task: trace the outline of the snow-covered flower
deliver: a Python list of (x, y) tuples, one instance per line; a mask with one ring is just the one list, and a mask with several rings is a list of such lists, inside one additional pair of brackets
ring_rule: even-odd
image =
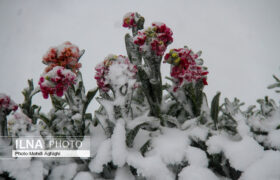
[(50, 48), (47, 53), (43, 56), (43, 63), (47, 65), (49, 65), (48, 66), (45, 71), (48, 72), (52, 69), (57, 66), (61, 66), (71, 70), (74, 72), (76, 72), (81, 66), (82, 65), (78, 62), (80, 57), (83, 53), (83, 51), (80, 51), (78, 47), (70, 42), (66, 42), (58, 46)]
[(144, 51), (149, 51), (151, 50), (156, 53), (157, 56), (162, 56), (164, 53), (168, 45), (172, 43), (173, 42), (173, 38), (172, 37), (173, 33), (169, 27), (168, 27), (163, 23), (152, 23), (152, 27), (150, 27), (144, 30), (140, 31), (138, 31), (138, 33), (134, 38), (134, 43), (140, 46), (140, 50)]
[(171, 49), (169, 53), (165, 54), (164, 60), (165, 64), (166, 62), (172, 65), (171, 74), (174, 80), (176, 85), (174, 89), (175, 92), (183, 83), (184, 82), (188, 83), (193, 82), (197, 82), (198, 80), (202, 80), (203, 84), (206, 85), (208, 84), (206, 78), (207, 80), (206, 74), (207, 76), (208, 72), (206, 68), (202, 66), (203, 62), (201, 59), (198, 59), (199, 55), (194, 53), (193, 51), (187, 48), (181, 48), (177, 49)]
[(23, 113), (21, 112), (16, 112), (8, 119), (7, 124), (8, 131), (10, 136), (25, 135), (26, 135), (26, 133), (31, 126), (32, 122), (32, 120)]
[(128, 28), (136, 27), (137, 26), (137, 22), (138, 22), (140, 18), (144, 18), (137, 13), (131, 12), (129, 12), (125, 14), (123, 18), (123, 27)]
[(119, 56), (115, 55), (108, 55), (102, 63), (98, 64), (95, 69), (96, 71), (95, 78), (97, 81), (98, 86), (101, 90), (105, 92), (109, 91), (110, 87), (112, 87), (117, 84), (121, 85), (126, 83), (127, 82), (131, 79), (136, 79), (137, 67), (131, 63), (127, 57), (120, 55)]
[(16, 111), (18, 109), (18, 105), (7, 95), (6, 94), (0, 93), (0, 110), (1, 110), (5, 112)]
[(55, 66), (51, 71), (43, 73), (39, 81), (40, 88), (44, 98), (47, 99), (49, 95), (51, 95), (56, 94), (56, 95), (61, 97), (68, 88), (70, 86), (74, 84), (75, 84), (76, 74), (74, 73), (70, 70), (63, 68), (65, 67), (59, 66)]

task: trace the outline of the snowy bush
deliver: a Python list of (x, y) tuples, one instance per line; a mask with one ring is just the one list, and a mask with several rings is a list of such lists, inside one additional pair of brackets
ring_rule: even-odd
[[(28, 80), (28, 87), (23, 90), (24, 102), (18, 105), (5, 94), (0, 94), (0, 120), (1, 126), (0, 155), (8, 155), (13, 147), (6, 136), (21, 137), (30, 135), (39, 136), (43, 139), (59, 137), (86, 136), (91, 136), (91, 158), (26, 158), (0, 159), (0, 178), (9, 179), (44, 179), (57, 180), (61, 179), (88, 180), (99, 179), (134, 180), (209, 180), (227, 179), (254, 180), (259, 179), (273, 180), (280, 179), (279, 167), (280, 163), (280, 108), (275, 101), (267, 97), (258, 100), (259, 108), (250, 105), (246, 111), (239, 108), (243, 105), (237, 98), (231, 101), (227, 98), (220, 104), (220, 92), (209, 103), (203, 89), (207, 82), (208, 71), (200, 57), (201, 51), (195, 52), (186, 46), (181, 48), (172, 49), (164, 55), (167, 48), (173, 41), (171, 29), (164, 23), (152, 23), (151, 27), (144, 29), (144, 18), (138, 13), (131, 12), (124, 15), (123, 26), (132, 30), (132, 34), (125, 34), (125, 42), (127, 53), (127, 57), (123, 55), (109, 55), (95, 68), (96, 72), (95, 76), (98, 88), (86, 91), (80, 70), (81, 66), (80, 59), (84, 52), (70, 42), (66, 42), (59, 46), (50, 48), (43, 57), (43, 63), (47, 66), (35, 88), (32, 80)], [(33, 96), (41, 92), (45, 99), (51, 101), (53, 106), (47, 114), (41, 112), (41, 107), (32, 103)], [(161, 67), (162, 59), (171, 66), (170, 83), (162, 84)], [(100, 105), (93, 115), (87, 105), (95, 98)], [(275, 76), (276, 83), (268, 87), (273, 88), (279, 87), (280, 80)]]

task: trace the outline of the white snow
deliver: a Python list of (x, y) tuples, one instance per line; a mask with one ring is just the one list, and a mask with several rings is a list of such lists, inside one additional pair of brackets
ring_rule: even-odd
[(136, 152), (130, 152), (128, 153), (127, 162), (128, 164), (136, 168), (138, 173), (148, 178), (148, 179), (157, 180), (174, 180), (174, 175), (168, 170), (166, 166), (163, 162), (159, 156), (143, 157), (140, 153)]
[(202, 167), (190, 165), (190, 166), (185, 167), (179, 174), (179, 180), (219, 180), (217, 176), (211, 171), (208, 169), (204, 167)]
[(280, 178), (280, 173), (279, 169), (280, 165), (280, 152), (272, 151), (267, 151), (263, 154), (265, 155), (260, 159), (247, 168), (240, 178), (240, 180), (279, 180)]
[(185, 150), (189, 143), (189, 140), (187, 135), (186, 132), (175, 128), (162, 128), (162, 132), (159, 136), (152, 139), (152, 150), (147, 153), (148, 156), (159, 155), (166, 164), (172, 164), (179, 163), (184, 159), (185, 155)]
[(121, 167), (123, 168), (118, 168), (116, 174), (116, 176), (114, 180), (133, 180), (135, 179), (133, 175), (131, 173), (128, 167)]
[(94, 180), (93, 176), (88, 172), (81, 172), (77, 173), (77, 174), (74, 178), (73, 180)]
[(193, 127), (187, 130), (188, 134), (190, 139), (198, 141), (197, 140), (205, 141), (207, 138), (208, 133), (209, 129), (207, 127), (201, 126), (200, 126), (197, 125)]
[(205, 152), (202, 150), (201, 149), (190, 146), (189, 146), (186, 151), (186, 159), (187, 159), (189, 164), (191, 165), (203, 167), (207, 167), (208, 165), (208, 160)]
[(102, 125), (99, 125), (95, 127), (91, 125), (90, 128), (91, 135), (90, 138), (91, 142), (90, 147), (91, 153), (91, 157), (94, 157), (96, 154), (100, 145), (103, 144), (101, 143), (107, 139), (107, 138), (103, 129), (101, 126)]
[(111, 140), (112, 140), (112, 159), (114, 164), (120, 167), (121, 167), (125, 164), (126, 160), (127, 153), (126, 146), (126, 131), (124, 125), (124, 121), (123, 119), (119, 119), (116, 124), (114, 130)]
[(271, 145), (270, 146), (275, 148), (280, 149), (280, 129), (276, 130), (270, 131), (267, 137), (267, 143)]
[(89, 164), (89, 169), (93, 172), (99, 173), (102, 172), (103, 168), (103, 165), (105, 165), (111, 161), (112, 160), (112, 156), (111, 152), (112, 150), (111, 139), (108, 139), (104, 141), (103, 142), (100, 146), (97, 152), (97, 154), (94, 159), (93, 158)]
[(64, 165), (60, 165), (58, 166), (53, 168), (49, 177), (50, 180), (59, 180), (57, 179), (71, 180), (74, 176), (76, 174), (77, 168), (77, 164), (75, 163), (71, 163), (69, 164)]
[(43, 179), (43, 163), (40, 161), (30, 161), (30, 158), (19, 158), (15, 159), (1, 159), (0, 162), (0, 173), (1, 171), (5, 171), (9, 172), (11, 177), (13, 177), (18, 180), (34, 179)]
[(225, 136), (220, 135), (216, 135), (209, 138), (209, 139), (206, 143), (208, 147), (208, 151), (211, 155), (212, 154), (223, 152), (225, 154), (226, 158), (228, 158), (230, 163), (235, 169), (243, 171), (254, 162), (261, 158), (264, 152), (263, 147), (258, 144), (253, 138), (249, 137), (243, 137), (243, 139), (239, 141), (235, 141), (231, 140)]

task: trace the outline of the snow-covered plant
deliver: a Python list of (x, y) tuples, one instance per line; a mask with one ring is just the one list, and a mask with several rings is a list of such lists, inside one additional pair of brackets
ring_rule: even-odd
[[(43, 58), (43, 63), (48, 65), (39, 81), (39, 87), (34, 87), (32, 79), (28, 81), (28, 87), (23, 90), (24, 102), (19, 105), (21, 112), (11, 114), (8, 120), (8, 125), (1, 123), (1, 129), (9, 131), (10, 135), (19, 137), (29, 135), (38, 136), (45, 140), (59, 136), (68, 137), (79, 136), (81, 140), (86, 136), (91, 136), (91, 158), (44, 159), (36, 158), (23, 160), (15, 159), (8, 161), (0, 158), (0, 177), (22, 179), (57, 179), (91, 180), (96, 179), (103, 180), (107, 179), (126, 180), (216, 180), (220, 179), (247, 180), (273, 180), (280, 179), (279, 167), (280, 163), (280, 107), (275, 101), (267, 97), (257, 100), (259, 107), (250, 106), (245, 110), (240, 108), (245, 104), (236, 98), (232, 101), (227, 98), (221, 104), (219, 91), (209, 103), (203, 89), (207, 82), (208, 70), (203, 64), (200, 51), (196, 53), (186, 46), (182, 48), (174, 48), (164, 55), (168, 47), (173, 41), (173, 31), (163, 23), (152, 23), (152, 26), (144, 29), (144, 19), (138, 12), (128, 12), (123, 19), (123, 27), (127, 28), (133, 32), (125, 34), (125, 43), (128, 57), (121, 55), (108, 55), (96, 68), (95, 77), (98, 88), (90, 90), (86, 93), (80, 69), (82, 65), (79, 61), (84, 51), (69, 42), (50, 49)], [(15, 111), (18, 107), (8, 96), (0, 94), (1, 122), (7, 122), (7, 117), (11, 111)], [(48, 113), (41, 112), (41, 107), (32, 103), (32, 97), (41, 91), (46, 101), (49, 96), (53, 106)], [(161, 66), (163, 58), (165, 63), (170, 64), (170, 83), (162, 84)], [(88, 106), (96, 94), (100, 107), (92, 114), (95, 109), (88, 110)], [(0, 138), (0, 150), (4, 148), (6, 155), (11, 145)], [(279, 79), (274, 76), (276, 82), (268, 88), (279, 87)]]
[(2, 93), (0, 93), (0, 123), (1, 127), (0, 132), (0, 136), (6, 136), (8, 135), (7, 126), (7, 118), (6, 118), (12, 111), (16, 111), (18, 109), (18, 105), (7, 95)]
[(7, 113), (12, 111), (16, 111), (18, 109), (18, 105), (8, 96), (6, 94), (0, 93), (0, 110)]
[(203, 60), (198, 58), (200, 54), (200, 51), (196, 54), (192, 53), (194, 52), (186, 47), (185, 48), (175, 49), (171, 49), (169, 53), (166, 54), (164, 58), (165, 60), (164, 62), (168, 63), (172, 65), (170, 74), (173, 79), (172, 79), (175, 84), (174, 91), (185, 83), (197, 82), (198, 80), (202, 80), (203, 84), (207, 86), (206, 76), (208, 72), (205, 67), (202, 66), (203, 62)]
[(41, 77), (39, 82), (40, 88), (44, 98), (47, 99), (49, 95), (54, 95), (54, 94), (60, 97), (63, 96), (64, 92), (72, 85), (75, 84), (76, 74), (69, 70), (68, 70), (61, 66), (57, 66), (48, 72), (43, 74)]
[(140, 46), (140, 51), (142, 51), (145, 53), (154, 53), (158, 56), (162, 56), (166, 50), (167, 46), (173, 42), (173, 38), (172, 37), (173, 33), (169, 27), (168, 27), (163, 23), (152, 23), (152, 26), (144, 30), (140, 31), (138, 31), (138, 33), (134, 38), (134, 43)]
[(47, 72), (57, 66), (61, 66), (67, 69), (71, 69), (73, 72), (77, 72), (81, 66), (81, 63), (78, 62), (81, 56), (83, 55), (84, 51), (80, 51), (78, 47), (70, 42), (69, 43), (68, 41), (58, 46), (50, 48), (46, 54), (44, 55), (43, 60), (42, 62), (48, 66), (45, 70)]

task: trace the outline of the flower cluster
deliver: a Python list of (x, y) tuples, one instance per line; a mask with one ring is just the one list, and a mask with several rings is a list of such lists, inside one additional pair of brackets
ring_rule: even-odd
[(0, 110), (4, 111), (5, 112), (16, 111), (18, 109), (18, 105), (8, 96), (6, 94), (0, 93)]
[(153, 26), (141, 31), (138, 31), (138, 33), (134, 38), (134, 43), (140, 46), (140, 50), (144, 51), (148, 51), (151, 50), (156, 53), (157, 56), (162, 56), (164, 53), (168, 45), (172, 43), (173, 42), (173, 38), (172, 37), (173, 33), (169, 27), (168, 27), (163, 23), (154, 23), (151, 25)]
[(47, 99), (49, 94), (51, 95), (56, 94), (56, 95), (61, 97), (68, 88), (70, 86), (74, 84), (75, 84), (76, 74), (74, 73), (70, 70), (63, 68), (65, 67), (59, 66), (57, 66), (48, 72), (44, 73), (41, 77), (39, 82), (40, 88), (44, 98)]
[(96, 69), (96, 73), (95, 78), (97, 80), (97, 84), (100, 89), (105, 92), (109, 91), (110, 88), (116, 84), (122, 85), (129, 81), (129, 80), (134, 79), (135, 81), (137, 71), (137, 67), (131, 63), (127, 57), (120, 55), (119, 56), (113, 55), (108, 55), (103, 62), (96, 66), (95, 71)]
[(78, 47), (69, 42), (66, 42), (61, 45), (56, 47), (54, 47), (50, 48), (47, 53), (43, 56), (43, 63), (47, 65), (49, 65), (48, 66), (45, 71), (48, 72), (57, 66), (61, 66), (71, 70), (74, 72), (76, 72), (81, 66), (82, 65), (78, 62), (80, 57), (83, 53), (83, 51), (80, 51)]
[(131, 12), (129, 12), (125, 14), (123, 18), (123, 27), (128, 28), (132, 28), (137, 26), (138, 21), (142, 18), (143, 18), (142, 16), (137, 13)]
[(202, 66), (203, 62), (201, 59), (198, 59), (199, 55), (194, 53), (193, 52), (193, 51), (187, 48), (181, 48), (179, 49), (174, 49), (170, 50), (170, 52), (166, 54), (164, 58), (164, 62), (166, 62), (172, 65), (171, 75), (176, 82), (176, 87), (175, 85), (174, 91), (175, 91), (181, 86), (184, 81), (185, 79), (186, 81), (187, 82), (195, 82), (199, 80), (202, 80), (203, 84), (207, 86), (206, 76), (208, 72), (206, 68)]

